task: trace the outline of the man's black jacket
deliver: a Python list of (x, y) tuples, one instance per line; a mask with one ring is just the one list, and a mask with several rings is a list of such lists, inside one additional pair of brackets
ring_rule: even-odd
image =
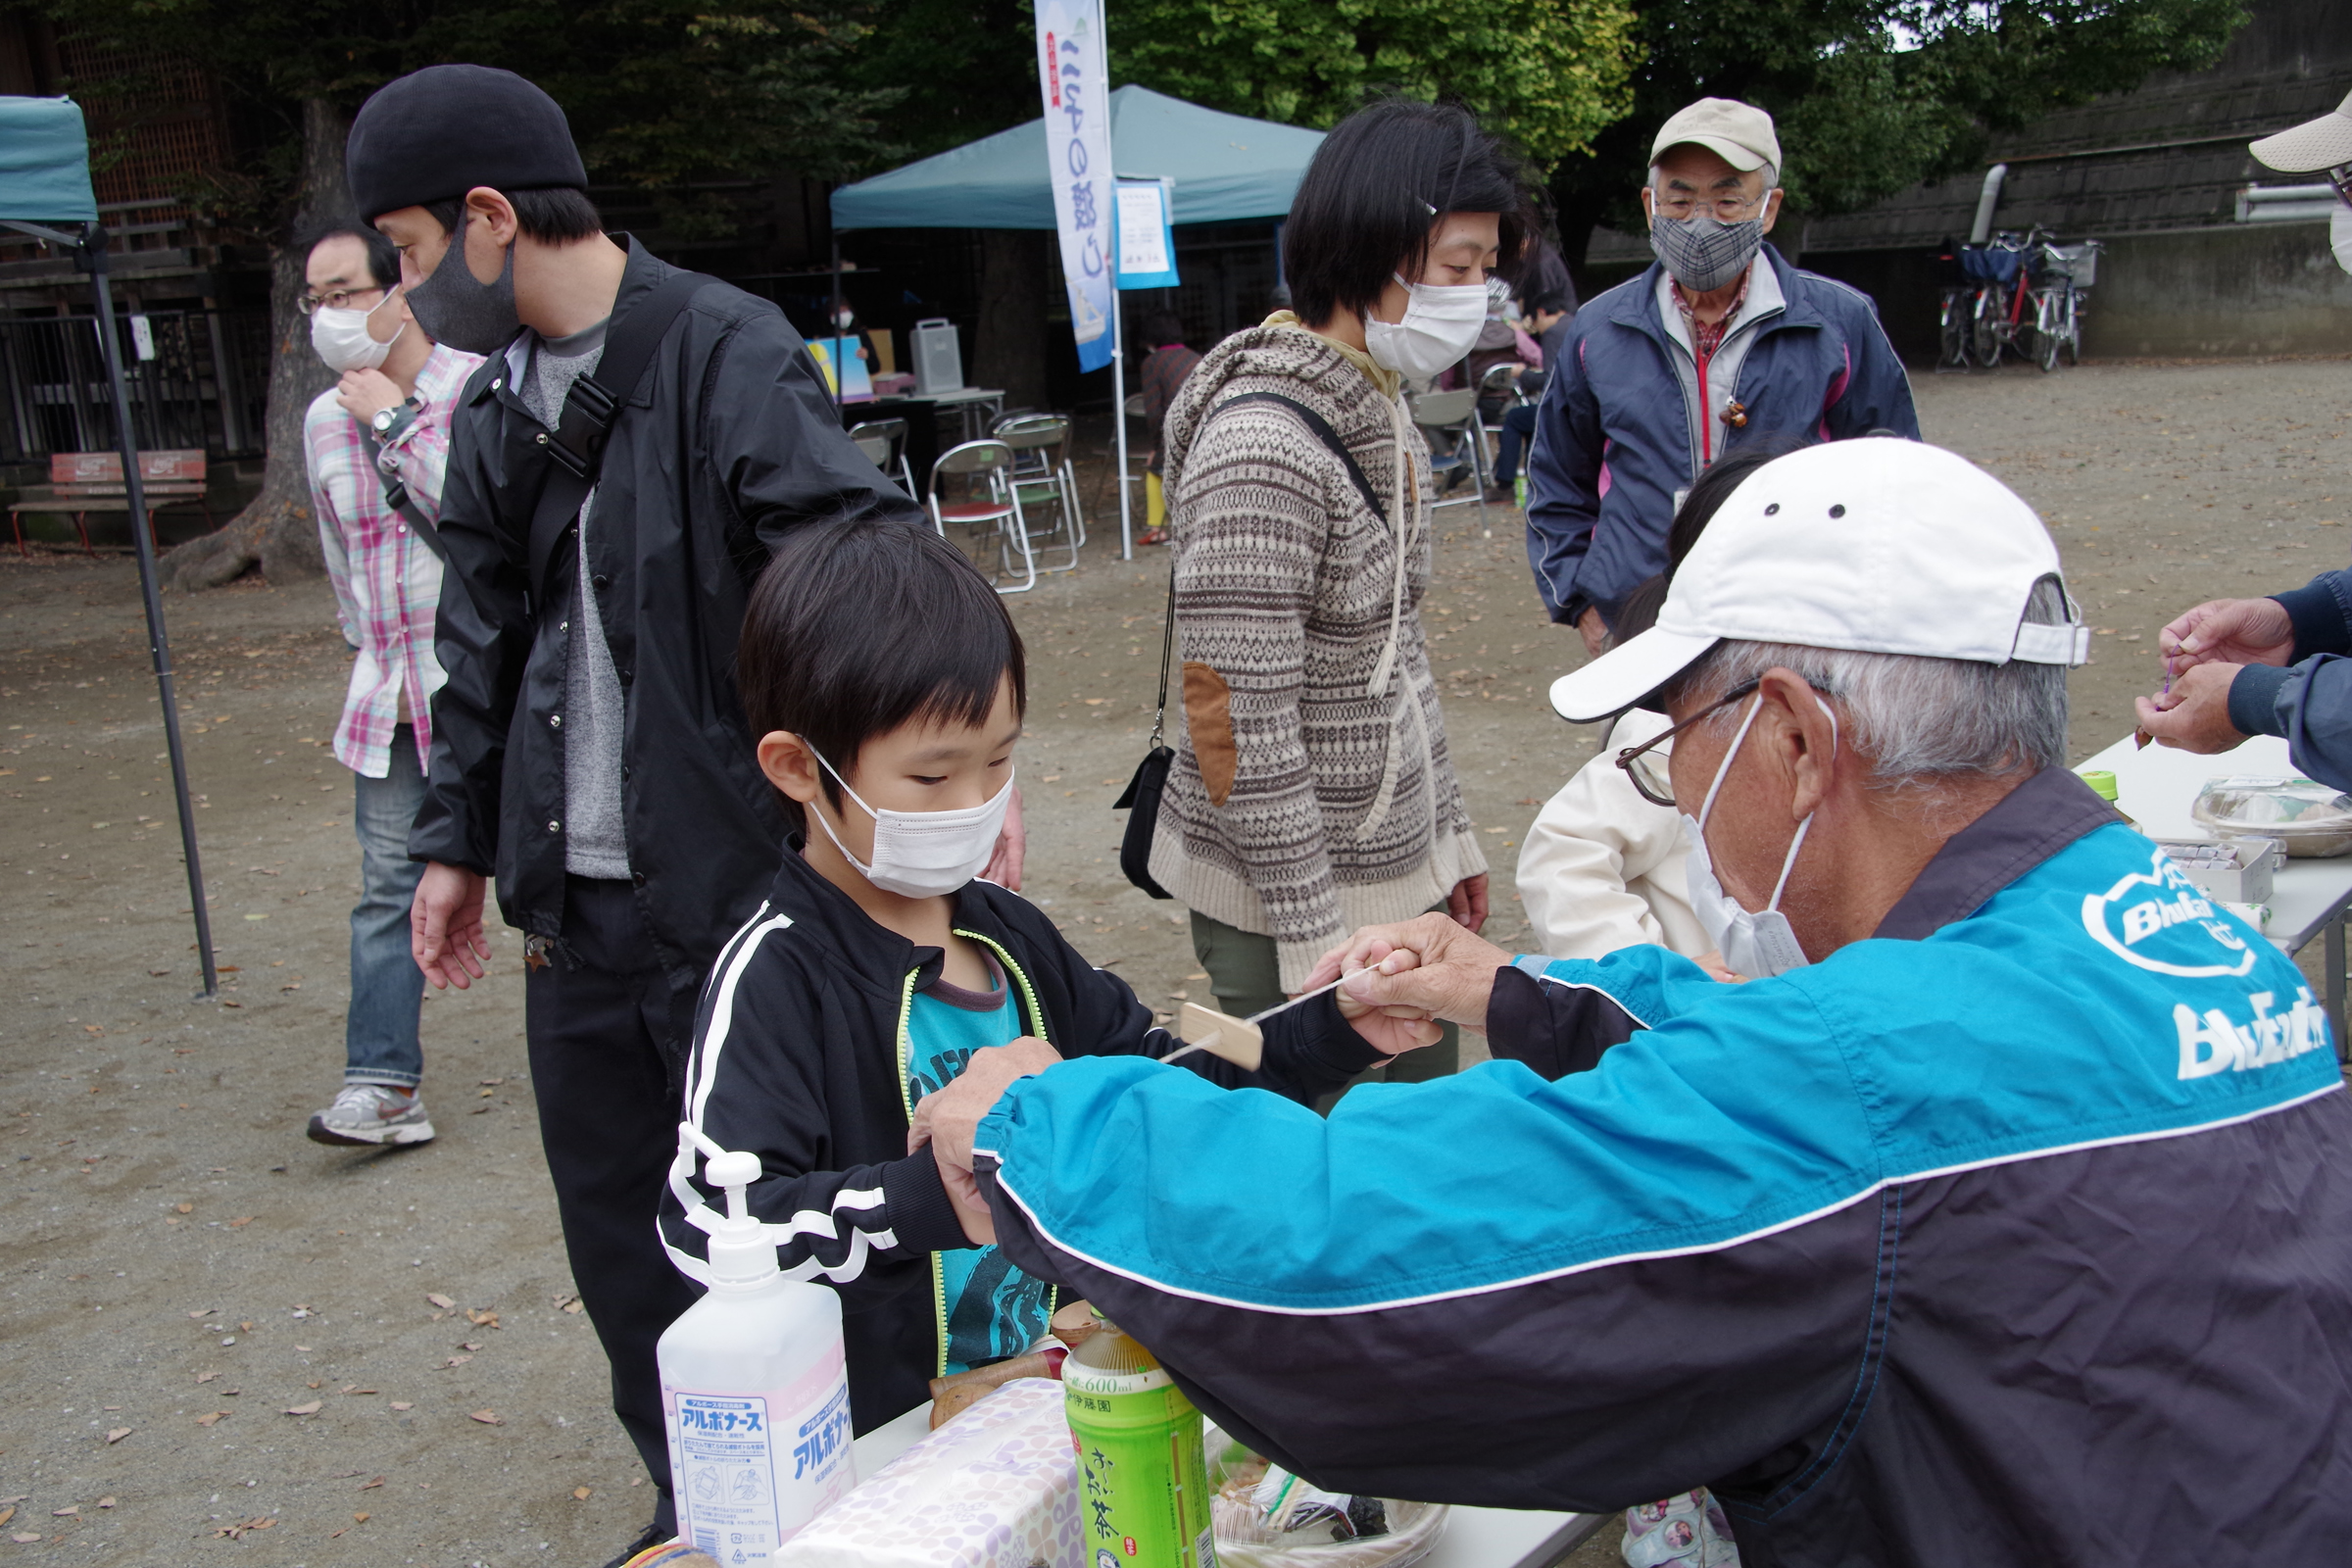
[[(789, 527), (837, 515), (912, 514), (912, 507), (849, 441), (802, 340), (774, 306), (722, 283), (707, 285), (668, 328), (643, 380), (614, 421), (590, 508), (591, 582), (625, 701), (623, 808), (630, 863), (656, 940), (670, 951), (670, 965), (700, 971), (758, 902), (775, 867), (786, 825), (755, 759), (733, 677), (738, 634), (750, 586)], [(551, 555), (544, 603), (528, 579), (530, 517), (551, 470), (539, 422), (516, 394), (516, 378), (529, 373), (527, 336), (486, 363), (469, 381), (458, 412), (439, 525), (449, 556), (435, 646), (449, 680), (433, 701), (434, 741), (426, 795), (410, 839), (411, 856), (495, 874), (506, 920), (532, 935), (560, 934), (564, 883), (563, 710), (578, 528), (568, 530)], [(631, 241), (612, 321), (675, 270)]]
[[(913, 990), (936, 977), (945, 956), (882, 928), (794, 853), (784, 855), (765, 901), (721, 952), (702, 994), (681, 1116), (721, 1148), (758, 1153), (763, 1174), (746, 1194), (752, 1214), (767, 1223), (788, 1275), (826, 1282), (843, 1299), (854, 1427), (861, 1435), (923, 1401), (960, 1330), (941, 1293), (937, 1252), (968, 1246), (928, 1146), (908, 1154), (907, 1013)], [(1005, 889), (974, 880), (957, 893), (953, 926), (998, 958), (1026, 1029), (1065, 1055), (1166, 1054), (1179, 1047), (1121, 978), (1094, 966), (1063, 939), (1046, 913)], [(1265, 1020), (1265, 1058), (1255, 1073), (1199, 1052), (1164, 1070), (1190, 1070), (1228, 1088), (1264, 1088), (1306, 1102), (1382, 1059), (1324, 995)], [(701, 1160), (689, 1148), (672, 1166), (659, 1217), (671, 1259), (693, 1279), (707, 1279), (707, 1226), (727, 1201), (701, 1181)]]

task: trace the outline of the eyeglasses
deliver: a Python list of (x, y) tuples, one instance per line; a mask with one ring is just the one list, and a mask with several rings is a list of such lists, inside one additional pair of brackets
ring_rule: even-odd
[(368, 294), (383, 295), (389, 292), (390, 285), (370, 285), (354, 288), (333, 290), (322, 295), (306, 293), (297, 300), (297, 309), (306, 317), (313, 315), (321, 307), (339, 310), (349, 308), (355, 297)]
[(1682, 220), (1700, 211), (1710, 211), (1721, 222), (1740, 221), (1761, 206), (1770, 194), (1752, 199), (1742, 196), (1730, 196), (1708, 200), (1701, 200), (1683, 194), (1669, 194), (1652, 190), (1655, 211), (1671, 220)]
[(1619, 752), (1614, 763), (1625, 772), (1639, 794), (1654, 805), (1671, 808), (1677, 805), (1668, 768), (1668, 758), (1655, 752), (1679, 733), (1756, 693), (1761, 680), (1752, 679), (1740, 684), (1693, 715), (1642, 745)]

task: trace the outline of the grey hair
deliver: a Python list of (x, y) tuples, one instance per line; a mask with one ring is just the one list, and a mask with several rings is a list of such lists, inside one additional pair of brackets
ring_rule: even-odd
[[(1936, 783), (1964, 776), (1999, 777), (2065, 764), (2069, 718), (2066, 666), (2018, 661), (1998, 665), (1974, 661), (1833, 650), (1793, 645), (1726, 640), (1713, 647), (1686, 675), (1683, 689), (1709, 700), (1759, 678), (1775, 665), (1792, 670), (1840, 707), (1842, 736), (1871, 766), (1873, 784), (1882, 789), (1932, 788)], [(2074, 616), (2057, 578), (2045, 576), (2034, 586), (2022, 619), (2033, 624), (2065, 624)]]
[[(1767, 162), (1759, 167), (1764, 176), (1764, 187), (1766, 195), (1779, 186), (1780, 170), (1775, 166)], [(1648, 168), (1648, 183), (1654, 190), (1659, 180), (1659, 167), (1653, 163)]]

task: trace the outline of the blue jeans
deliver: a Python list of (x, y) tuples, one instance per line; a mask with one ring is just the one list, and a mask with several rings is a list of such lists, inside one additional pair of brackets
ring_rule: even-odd
[(362, 853), (362, 898), (351, 913), (351, 998), (347, 1017), (346, 1083), (374, 1083), (414, 1089), (420, 1080), (422, 1061), (418, 1028), (423, 980), (411, 952), (411, 908), (424, 866), (408, 858), (408, 836), (425, 790), (411, 725), (397, 726), (391, 741), (388, 777), (378, 779), (355, 775), (355, 829)]
[(1536, 404), (1516, 405), (1505, 411), (1501, 419), (1497, 462), (1493, 476), (1497, 487), (1509, 489), (1517, 478), (1523, 448), (1532, 442), (1538, 409)]

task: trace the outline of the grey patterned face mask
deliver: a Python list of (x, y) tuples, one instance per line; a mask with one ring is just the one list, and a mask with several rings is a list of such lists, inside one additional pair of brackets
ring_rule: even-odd
[(470, 353), (488, 355), (502, 349), (520, 329), (514, 290), (514, 245), (507, 246), (500, 277), (484, 285), (470, 271), (464, 253), (466, 233), (470, 215), (462, 211), (459, 223), (434, 272), (406, 293), (414, 318), (436, 342)]
[(1710, 213), (1701, 212), (1680, 220), (1653, 214), (1649, 235), (1654, 256), (1688, 292), (1704, 293), (1729, 285), (1746, 269), (1762, 244), (1762, 216), (1726, 224)]

